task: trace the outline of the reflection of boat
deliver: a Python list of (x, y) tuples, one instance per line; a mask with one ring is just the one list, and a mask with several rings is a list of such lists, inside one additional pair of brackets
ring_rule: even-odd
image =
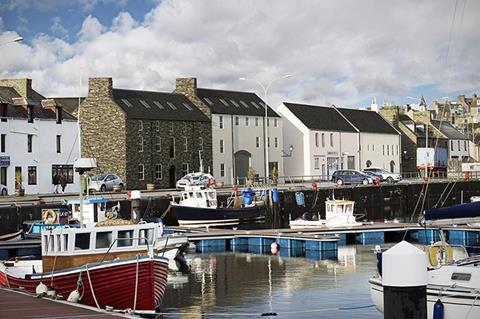
[(295, 219), (290, 221), (290, 228), (302, 228), (326, 226), (329, 227), (349, 227), (362, 225), (356, 221), (357, 217), (353, 214), (354, 210), (354, 201), (346, 200), (328, 199), (325, 201), (326, 213), (326, 218), (322, 220), (318, 217), (309, 215), (309, 213), (305, 213), (302, 218)]
[(250, 225), (255, 224), (264, 223), (265, 219), (265, 205), (245, 205), (242, 207), (218, 207), (217, 200), (216, 190), (212, 188), (206, 188), (199, 186), (191, 186), (182, 191), (178, 204), (172, 197), (171, 207), (172, 211), (176, 216), (180, 226), (193, 227), (220, 226), (235, 226), (247, 224)]
[[(462, 258), (455, 260), (455, 254), (452, 247), (445, 242), (443, 232), (440, 227), (441, 242), (432, 245), (427, 252), (427, 256), (429, 263), (427, 293), (427, 318), (433, 318), (434, 304), (443, 303), (443, 318), (447, 319), (466, 318), (480, 318), (480, 256), (475, 256)], [(443, 226), (455, 224), (463, 224), (480, 221), (480, 202), (473, 202), (449, 207), (427, 210), (424, 216), (424, 223), (429, 226)], [(369, 280), (372, 299), (378, 310), (383, 312), (383, 288), (381, 275), (376, 275)]]

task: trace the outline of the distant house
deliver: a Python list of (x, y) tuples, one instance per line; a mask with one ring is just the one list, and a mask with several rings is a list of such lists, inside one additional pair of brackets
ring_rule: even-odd
[(374, 111), (346, 109), (333, 107), (288, 103), (284, 103), (277, 109), (284, 119), (284, 145), (293, 145), (294, 149), (292, 156), (284, 158), (285, 174), (291, 176), (303, 176), (320, 175), (324, 179), (329, 179), (333, 172), (339, 169), (362, 169), (366, 167), (379, 167), (396, 172), (400, 171), (400, 134)]
[(1, 79), (0, 84), (0, 183), (7, 186), (9, 193), (13, 194), (21, 186), (27, 194), (50, 193), (54, 190), (53, 181), (55, 176), (65, 175), (67, 182), (66, 192), (79, 192), (79, 179), (73, 168), (74, 161), (79, 158), (78, 129), (77, 119), (67, 112), (63, 110), (62, 106), (44, 97), (33, 89), (31, 79)]
[(201, 163), (204, 167), (212, 167), (212, 152), (210, 120), (190, 101), (185, 96), (180, 94), (122, 89), (113, 88), (112, 78), (90, 78), (88, 95), (80, 106), (80, 112), (82, 157), (97, 157), (98, 172), (118, 174), (126, 183), (127, 189), (144, 189), (149, 182), (159, 188), (174, 187), (177, 180), (187, 173), (199, 171)]
[[(242, 181), (247, 177), (249, 167), (253, 168), (256, 174), (263, 177), (265, 173), (265, 144), (267, 144), (269, 168), (268, 176), (272, 174), (273, 167), (277, 169), (279, 176), (283, 174), (282, 152), (283, 148), (282, 127), (282, 119), (274, 110), (267, 106), (267, 116), (265, 120), (265, 102), (254, 93), (200, 88), (197, 87), (197, 82), (195, 78), (177, 78), (175, 92), (184, 94), (211, 119), (213, 158), (213, 165), (212, 172), (217, 180), (230, 184), (237, 180)], [(267, 125), (268, 137), (265, 143), (264, 129)]]
[(461, 133), (450, 123), (446, 121), (435, 120), (431, 120), (431, 124), (444, 135), (445, 138), (448, 139), (448, 145), (449, 143), (448, 151), (449, 159), (454, 160), (465, 161), (469, 159), (469, 149), (468, 140), (466, 136)]

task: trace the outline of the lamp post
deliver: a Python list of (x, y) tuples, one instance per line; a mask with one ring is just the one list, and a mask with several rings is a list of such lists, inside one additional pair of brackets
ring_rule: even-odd
[(268, 110), (267, 97), (268, 91), (272, 84), (276, 81), (292, 77), (292, 75), (288, 74), (281, 77), (273, 79), (265, 86), (259, 81), (255, 79), (251, 79), (243, 77), (239, 78), (239, 80), (246, 81), (251, 81), (256, 83), (262, 88), (264, 95), (264, 106), (265, 110), (264, 125), (264, 146), (265, 166), (265, 181), (269, 180), (268, 179), (269, 173), (269, 163), (268, 144), (267, 146), (268, 140), (268, 129), (267, 125), (268, 119)]
[(0, 43), (0, 46), (6, 45), (10, 43), (19, 42), (23, 40), (23, 37), (19, 36), (9, 41), (2, 43)]

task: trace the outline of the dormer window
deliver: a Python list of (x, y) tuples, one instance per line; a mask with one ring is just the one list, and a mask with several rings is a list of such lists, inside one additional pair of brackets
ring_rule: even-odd
[(55, 106), (56, 118), (56, 122), (57, 124), (61, 124), (63, 119), (63, 113), (62, 108), (57, 106), (56, 108)]
[(27, 108), (27, 119), (28, 123), (33, 123), (34, 121), (34, 110), (32, 105), (28, 105)]

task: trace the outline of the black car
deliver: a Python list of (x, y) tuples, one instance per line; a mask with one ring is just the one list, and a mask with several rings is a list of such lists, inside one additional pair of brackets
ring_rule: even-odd
[(366, 174), (362, 172), (355, 170), (338, 170), (333, 173), (332, 177), (332, 181), (338, 184), (338, 185), (347, 184), (352, 184), (356, 183), (365, 185), (374, 183), (373, 182), (373, 178)]

